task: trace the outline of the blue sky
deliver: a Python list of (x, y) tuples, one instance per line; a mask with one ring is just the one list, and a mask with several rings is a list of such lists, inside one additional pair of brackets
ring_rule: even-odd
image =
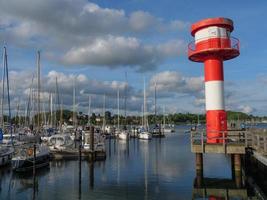
[(240, 56), (224, 63), (226, 107), (228, 109), (260, 115), (267, 115), (266, 98), (267, 71), (265, 59), (267, 55), (266, 44), (267, 26), (265, 20), (267, 16), (266, 12), (267, 2), (262, 0), (256, 3), (251, 1), (185, 1), (169, 0), (155, 1), (135, 0), (129, 1), (101, 0), (97, 1), (73, 0), (0, 0), (0, 42), (7, 45), (10, 65), (13, 100), (13, 107), (19, 102), (25, 101), (29, 90), (29, 80), (35, 69), (35, 56), (37, 48), (41, 50), (43, 102), (48, 102), (49, 93), (54, 91), (56, 76), (59, 80), (59, 85), (61, 89), (65, 106), (70, 108), (72, 91), (72, 80), (75, 75), (81, 79), (77, 81), (79, 109), (85, 112), (89, 93), (94, 95), (93, 106), (96, 112), (101, 112), (102, 103), (102, 94), (106, 93), (108, 97), (107, 104), (108, 109), (116, 109), (116, 92), (118, 88), (123, 92), (125, 85), (125, 72), (127, 72), (129, 88), (128, 96), (129, 112), (137, 113), (141, 110), (142, 100), (143, 78), (145, 75), (147, 86), (149, 111), (153, 112), (153, 90), (154, 80), (158, 85), (158, 109), (162, 111), (164, 106), (168, 112), (190, 112), (201, 113), (205, 112), (203, 86), (203, 64), (190, 62), (187, 57), (186, 49), (189, 42), (193, 40), (190, 34), (190, 24), (205, 18), (216, 17), (224, 17), (231, 18), (234, 22), (235, 29), (231, 35), (240, 39)]

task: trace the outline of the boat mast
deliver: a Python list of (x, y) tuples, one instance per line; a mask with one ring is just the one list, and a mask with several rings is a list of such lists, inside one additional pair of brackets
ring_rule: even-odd
[[(11, 136), (11, 142), (13, 146), (12, 126), (11, 128), (11, 113), (10, 100), (9, 87), (9, 83), (8, 68), (7, 55), (7, 51), (5, 46), (4, 49), (4, 68), (5, 68), (4, 72), (6, 73), (7, 89), (8, 106), (8, 121), (9, 129)], [(4, 128), (3, 125), (2, 128)], [(4, 83), (4, 78), (3, 81)], [(2, 107), (3, 109), (3, 104)], [(4, 87), (4, 84), (3, 85)], [(3, 95), (4, 97), (4, 94)]]
[(40, 91), (41, 87), (40, 80), (40, 51), (37, 51), (37, 105), (38, 103), (37, 108), (37, 134), (40, 134), (40, 124), (41, 126), (40, 117)]
[(165, 122), (166, 124), (165, 117), (165, 104), (163, 107), (163, 127), (165, 130)]
[(5, 61), (6, 47), (4, 47), (3, 56), (3, 62), (2, 77), (2, 91), (1, 106), (1, 126), (4, 132), (4, 105), (3, 107), (4, 102), (4, 98), (5, 84), (5, 72), (6, 68), (5, 65)]
[(106, 102), (106, 96), (104, 93), (103, 102), (103, 120), (102, 129), (104, 133), (105, 131), (106, 121), (105, 108), (106, 104), (105, 106)]
[(28, 107), (28, 103), (29, 102), (25, 101), (25, 105), (24, 118), (24, 126), (27, 126), (27, 114), (28, 110), (27, 105)]
[[(25, 121), (25, 125), (29, 126), (31, 121), (31, 106), (32, 100), (31, 102), (32, 98), (32, 90), (34, 78), (34, 73), (32, 76), (32, 79), (29, 93), (27, 105), (25, 109), (26, 109)], [(27, 124), (26, 122), (27, 120)]]
[(57, 100), (56, 104), (56, 108), (55, 111), (56, 109), (55, 118), (55, 124), (57, 130), (58, 127), (57, 114), (60, 109), (60, 102), (59, 104), (60, 101), (59, 94), (58, 81), (56, 76), (56, 96)]
[(125, 90), (124, 103), (124, 107), (125, 111), (124, 109), (125, 114), (124, 112), (125, 124), (125, 128), (127, 125), (127, 100), (128, 86), (127, 72), (125, 72), (125, 82), (126, 80)]
[(148, 129), (147, 125), (146, 112), (147, 107), (146, 109), (147, 106), (146, 103), (146, 87), (145, 76), (144, 78), (144, 127), (147, 132), (147, 127)]
[(51, 129), (53, 126), (53, 95), (54, 94), (50, 93), (50, 123)]
[(157, 84), (155, 80), (154, 87), (154, 106), (155, 106), (154, 110), (155, 108), (154, 113), (155, 111), (154, 115), (155, 125), (157, 124), (157, 119), (156, 121), (157, 113), (157, 97), (156, 99), (157, 95)]
[(91, 126), (91, 122), (90, 118), (91, 112), (91, 95), (89, 95), (88, 100), (88, 126)]
[(76, 102), (76, 77), (74, 77), (73, 84), (73, 125), (75, 129), (77, 128), (76, 117), (76, 104), (75, 106)]
[(120, 92), (118, 87), (117, 92), (117, 128), (119, 131), (120, 121)]
[(63, 101), (61, 97), (60, 113), (60, 131), (62, 132), (63, 118)]
[(42, 116), (43, 122), (46, 126), (47, 124), (46, 112), (45, 107), (45, 102), (43, 102), (42, 105), (42, 114), (43, 112)]
[(17, 122), (15, 124), (19, 126), (20, 126), (20, 118), (19, 114), (20, 106), (20, 100), (18, 100), (17, 105), (16, 116), (15, 120), (16, 119), (15, 121)]
[(142, 122), (142, 126), (144, 129), (144, 107), (142, 103), (141, 107), (142, 119), (141, 118)]

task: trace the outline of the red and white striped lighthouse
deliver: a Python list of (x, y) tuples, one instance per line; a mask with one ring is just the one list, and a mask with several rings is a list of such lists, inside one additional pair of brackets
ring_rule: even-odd
[(210, 143), (218, 143), (222, 142), (222, 134), (227, 135), (227, 118), (225, 110), (224, 95), (224, 85), (223, 62), (224, 60), (228, 60), (237, 57), (239, 54), (239, 43), (238, 39), (230, 37), (230, 34), (233, 30), (233, 21), (226, 18), (208, 18), (195, 23), (191, 27), (191, 33), (195, 40), (188, 45), (188, 56), (191, 61), (198, 62), (204, 62), (205, 78), (205, 88), (206, 110), (206, 120), (207, 142)]

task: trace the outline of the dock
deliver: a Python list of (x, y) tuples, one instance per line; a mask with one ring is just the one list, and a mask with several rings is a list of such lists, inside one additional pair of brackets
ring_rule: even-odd
[[(52, 159), (59, 160), (72, 160), (79, 159), (79, 149), (67, 149), (65, 150), (60, 150), (50, 151), (50, 156)], [(87, 160), (91, 162), (96, 161), (101, 161), (106, 159), (106, 152), (104, 151), (95, 151), (81, 149), (81, 159), (83, 160)]]
[[(216, 138), (221, 143), (207, 143), (206, 137), (205, 130), (199, 132), (191, 131), (191, 138), (190, 136), (191, 144), (191, 152), (196, 154), (196, 179), (199, 186), (197, 190), (193, 190), (197, 193), (200, 193), (204, 191), (212, 193), (216, 191), (224, 193), (228, 192), (228, 195), (230, 191), (220, 191), (214, 189), (200, 188), (204, 180), (203, 171), (203, 154), (212, 153), (225, 154), (231, 156), (232, 176), (235, 181), (234, 181), (237, 188), (241, 188), (242, 184), (242, 178), (241, 157), (246, 154), (248, 150), (253, 153), (254, 158), (260, 162), (267, 168), (267, 131), (259, 129), (249, 129), (247, 130), (228, 130), (226, 138), (226, 132), (222, 132), (220, 138)], [(237, 190), (234, 191), (237, 192)]]
[(227, 132), (227, 137), (224, 137), (224, 132), (222, 136), (223, 137), (217, 138), (223, 142), (219, 143), (215, 143), (217, 144), (211, 143), (207, 143), (206, 138), (206, 136), (204, 132), (197, 132), (191, 131), (191, 152), (196, 153), (214, 153), (235, 154), (245, 154), (246, 142), (246, 131), (239, 130), (235, 131), (232, 130)]

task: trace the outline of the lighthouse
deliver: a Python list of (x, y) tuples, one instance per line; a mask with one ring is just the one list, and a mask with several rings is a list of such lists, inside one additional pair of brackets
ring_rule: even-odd
[(235, 58), (240, 54), (239, 49), (239, 39), (230, 36), (234, 28), (232, 19), (221, 18), (210, 18), (199, 21), (195, 23), (191, 26), (191, 34), (194, 38), (193, 42), (189, 43), (188, 48), (188, 57), (191, 61), (204, 63), (205, 94), (206, 112), (206, 123), (207, 143), (219, 143), (223, 142), (223, 137), (227, 137), (227, 115), (225, 110), (224, 93), (224, 78), (223, 61)]

